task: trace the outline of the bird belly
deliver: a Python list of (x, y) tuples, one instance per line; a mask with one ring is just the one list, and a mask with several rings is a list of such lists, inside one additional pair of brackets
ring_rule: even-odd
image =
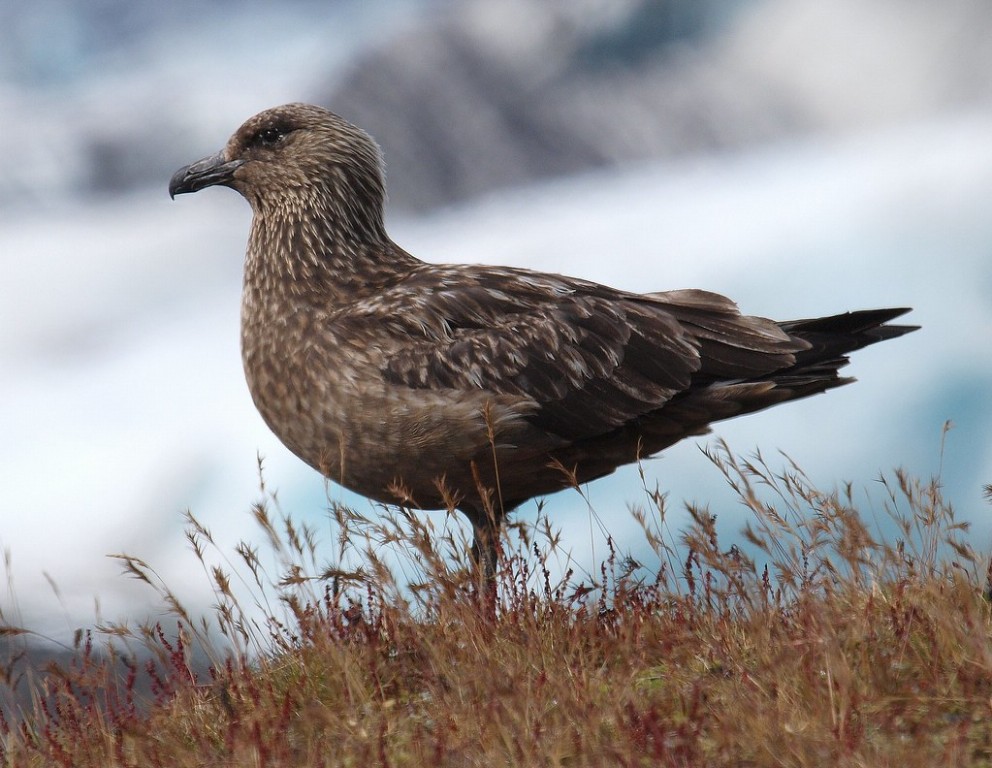
[[(448, 507), (496, 482), (495, 466), (504, 461), (530, 460), (535, 450), (549, 447), (548, 438), (525, 421), (533, 406), (526, 398), (495, 395), (481, 391), (423, 390), (396, 386), (384, 381), (380, 373), (354, 355), (346, 355), (335, 365), (309, 355), (309, 366), (297, 365), (305, 356), (285, 345), (277, 345), (278, 353), (245, 348), (244, 365), (250, 392), (262, 418), (289, 450), (333, 481), (360, 494), (387, 503), (401, 503), (425, 509)], [(519, 445), (528, 446), (527, 457), (519, 457)]]

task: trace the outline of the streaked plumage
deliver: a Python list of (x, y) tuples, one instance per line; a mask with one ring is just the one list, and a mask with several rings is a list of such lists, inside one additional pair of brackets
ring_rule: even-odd
[(638, 295), (569, 277), (509, 268), (425, 264), (389, 240), (383, 224), (384, 181), (380, 151), (369, 135), (320, 107), (292, 103), (249, 118), (220, 153), (179, 170), (169, 183), (172, 196), (218, 184), (234, 188), (251, 203), (254, 214), (246, 255), (242, 316), (243, 361), (251, 394), (265, 421), (290, 450), (331, 479), (370, 498), (428, 509), (455, 504), (473, 522), (476, 550), (490, 575), (495, 562), (495, 532), (507, 512), (526, 500), (608, 474), (618, 466), (651, 455), (685, 437), (705, 433), (712, 422), (820, 392), (852, 381), (837, 374), (852, 350), (914, 330), (911, 326), (884, 324), (908, 310), (888, 308), (785, 323), (741, 315), (732, 300), (705, 291), (687, 290)]

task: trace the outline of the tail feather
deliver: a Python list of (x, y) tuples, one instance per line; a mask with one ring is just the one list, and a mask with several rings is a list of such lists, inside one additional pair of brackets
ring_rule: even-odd
[(795, 399), (853, 382), (853, 378), (839, 376), (839, 370), (850, 362), (847, 354), (875, 343), (898, 337), (919, 329), (917, 325), (886, 325), (888, 321), (910, 312), (906, 307), (855, 311), (826, 317), (784, 322), (779, 323), (779, 327), (791, 336), (807, 342), (810, 347), (795, 354), (795, 364), (768, 376), (778, 386), (792, 390)]
[[(779, 327), (793, 338), (806, 342), (810, 347), (794, 353), (794, 363), (761, 376), (734, 381), (714, 382), (708, 386), (686, 392), (668, 406), (669, 416), (679, 409), (686, 411), (694, 409), (707, 414), (707, 420), (714, 421), (760, 410), (779, 403), (800, 399), (851, 383), (855, 378), (842, 376), (838, 371), (849, 363), (848, 354), (861, 348), (917, 330), (919, 326), (901, 325), (886, 325), (887, 321), (908, 313), (907, 308), (855, 311), (827, 317), (777, 323)], [(762, 388), (757, 384), (770, 384)]]
[(836, 359), (840, 365), (846, 364), (846, 354), (878, 342), (898, 337), (916, 330), (920, 326), (904, 325), (885, 325), (888, 321), (908, 313), (908, 308), (853, 311), (827, 317), (783, 322), (778, 323), (779, 327), (792, 336), (800, 338), (811, 345), (810, 349), (796, 353), (796, 369), (814, 363), (828, 363)]
[[(578, 466), (577, 475), (581, 482), (610, 473), (619, 465), (658, 452), (686, 437), (702, 435), (709, 431), (711, 423), (762, 410), (777, 404), (808, 397), (853, 382), (853, 378), (841, 376), (839, 372), (848, 362), (848, 354), (861, 348), (917, 330), (918, 326), (885, 324), (910, 310), (900, 308), (858, 311), (828, 317), (776, 323), (790, 338), (784, 342), (790, 348), (784, 351), (772, 347), (756, 351), (749, 345), (737, 346), (738, 357), (724, 352), (725, 368), (737, 369), (740, 375), (721, 378), (709, 371), (694, 378), (693, 385), (678, 394), (663, 406), (610, 433), (570, 445), (558, 458), (564, 466)], [(756, 366), (753, 360), (745, 359), (748, 353), (782, 364), (757, 375), (750, 375)], [(734, 349), (732, 334), (717, 338), (712, 335), (706, 341)]]

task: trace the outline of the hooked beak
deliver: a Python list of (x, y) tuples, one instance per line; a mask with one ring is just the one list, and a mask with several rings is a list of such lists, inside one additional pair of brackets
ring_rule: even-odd
[(231, 186), (234, 172), (246, 162), (240, 159), (231, 161), (225, 159), (222, 151), (214, 155), (202, 159), (180, 169), (170, 178), (169, 189), (170, 197), (174, 198), (177, 194), (191, 193), (213, 185)]

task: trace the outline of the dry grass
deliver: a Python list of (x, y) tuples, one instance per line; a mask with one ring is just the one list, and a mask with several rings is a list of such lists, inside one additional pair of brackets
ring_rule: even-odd
[[(613, 551), (595, 580), (554, 582), (546, 566), (554, 532), (518, 534), (501, 571), (497, 605), (486, 605), (464, 573), (465, 542), (432, 530), (433, 517), (393, 512), (372, 520), (332, 507), (342, 532), (335, 548), (317, 544), (313, 530), (274, 515), (272, 499), (253, 510), (266, 539), (265, 557), (245, 543), (229, 567), (206, 567), (218, 599), (208, 619), (192, 617), (143, 562), (122, 556), (127, 570), (159, 591), (174, 615), (172, 626), (100, 627), (116, 657), (95, 654), (88, 634), (79, 635), (75, 659), (39, 675), (28, 711), (1, 724), (4, 764), (42, 766), (741, 766), (922, 766), (992, 764), (992, 662), (989, 606), (982, 595), (986, 571), (935, 482), (918, 483), (899, 473), (881, 481), (875, 498), (898, 532), (889, 543), (879, 541), (853, 506), (851, 489), (821, 493), (794, 465), (776, 473), (758, 457), (742, 462), (720, 445), (711, 456), (752, 514), (740, 546), (727, 548), (718, 539), (711, 514), (698, 508), (678, 543), (667, 534), (665, 498), (655, 493), (637, 516), (656, 559), (648, 570)], [(189, 540), (204, 564), (213, 545), (208, 531), (190, 516)], [(379, 557), (386, 550), (406, 552), (402, 565), (391, 569)], [(193, 660), (197, 648), (210, 655), (210, 669), (197, 672)], [(128, 642), (152, 653), (147, 664), (126, 653)], [(8, 685), (16, 684), (16, 663), (7, 670)], [(274, 555), (278, 574), (262, 565)], [(330, 565), (320, 558), (334, 548)]]

